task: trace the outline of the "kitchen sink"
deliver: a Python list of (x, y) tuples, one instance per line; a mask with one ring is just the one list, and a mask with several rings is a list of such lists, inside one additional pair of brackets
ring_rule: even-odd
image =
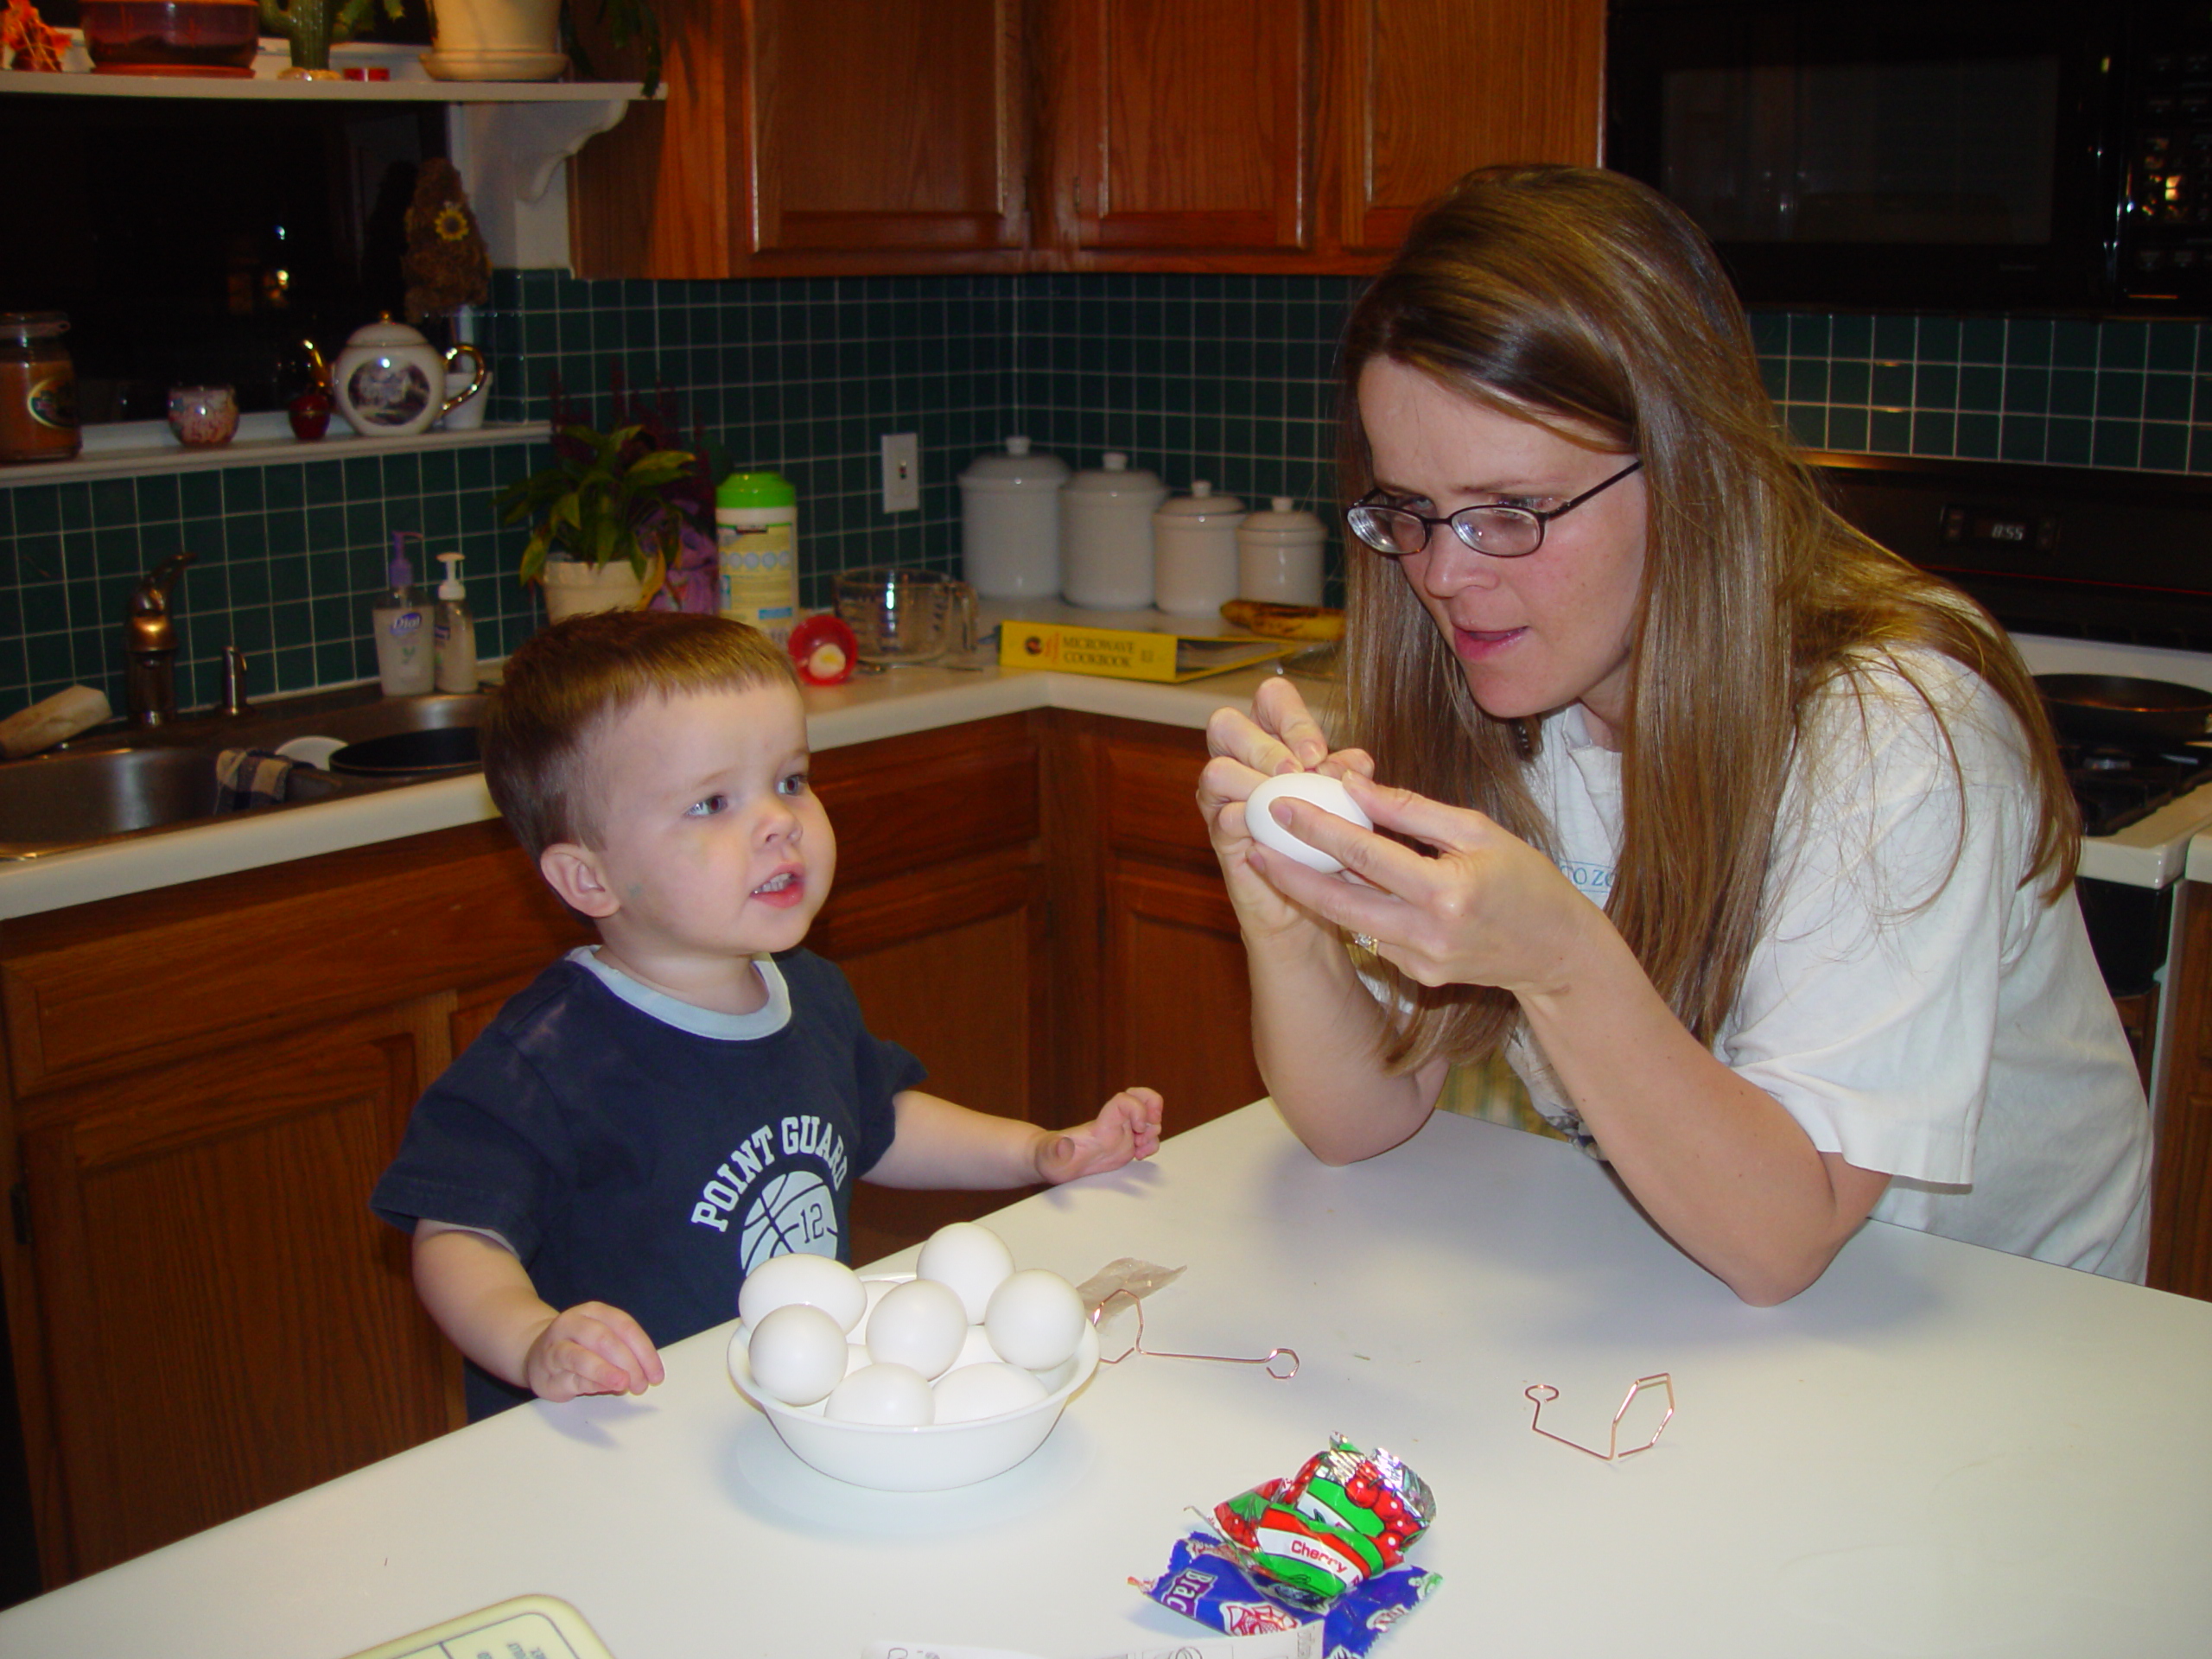
[[(217, 804), (217, 750), (190, 747), (162, 747), (54, 753), (12, 763), (0, 770), (0, 858), (19, 859), (216, 816)], [(288, 779), (291, 802), (328, 798), (341, 787), (334, 779), (301, 767)]]
[[(371, 775), (335, 775), (303, 763), (289, 774), (287, 802), (223, 815), (259, 814), (303, 803), (404, 785), (456, 770), (455, 757), (474, 753), (471, 739), (486, 702), (482, 693), (385, 698), (372, 688), (296, 699), (232, 716), (196, 715), (147, 732), (113, 725), (95, 730), (48, 754), (0, 765), (0, 860), (21, 860), (216, 818), (217, 754), (225, 748), (274, 749), (296, 739), (317, 737), (338, 745), (370, 745), (370, 756), (400, 760), (365, 769)], [(407, 770), (415, 753), (423, 755), (420, 771)]]

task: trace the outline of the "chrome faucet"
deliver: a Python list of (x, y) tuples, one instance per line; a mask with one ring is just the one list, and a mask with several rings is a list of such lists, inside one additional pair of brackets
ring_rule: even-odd
[(194, 562), (195, 556), (188, 551), (172, 556), (139, 579), (130, 602), (125, 620), (126, 688), (129, 718), (133, 725), (152, 728), (167, 723), (175, 718), (175, 664), (177, 648), (169, 595), (184, 567)]

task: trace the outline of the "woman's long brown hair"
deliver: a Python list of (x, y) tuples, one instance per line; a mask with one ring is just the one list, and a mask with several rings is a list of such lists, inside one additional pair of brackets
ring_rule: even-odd
[[(1770, 856), (1803, 709), (1816, 688), (1903, 648), (1931, 647), (1987, 680), (2026, 729), (2042, 825), (2022, 887), (2040, 878), (2051, 901), (2071, 882), (2078, 823), (2033, 681), (1999, 627), (1970, 601), (1859, 535), (1829, 509), (1783, 432), (1764, 387), (1742, 308), (1702, 233), (1656, 192), (1619, 175), (1582, 168), (1488, 168), (1469, 175), (1417, 220), (1403, 248), (1355, 306), (1340, 352), (1340, 486), (1349, 503), (1373, 487), (1357, 392), (1363, 366), (1388, 357), (1478, 403), (1643, 459), (1649, 522), (1622, 753), (1624, 823), (1609, 915), (1653, 983), (1689, 1030), (1710, 1045), (1736, 997), (1758, 934)], [(1515, 834), (1548, 849), (1552, 836), (1522, 779), (1539, 740), (1537, 721), (1492, 719), (1476, 705), (1456, 658), (1398, 569), (1353, 544), (1348, 565), (1350, 741), (1374, 754), (1379, 780), (1481, 810)], [(1394, 1068), (1494, 1050), (1517, 1018), (1510, 995), (1486, 987), (1425, 988), (1403, 982), (1412, 1014), (1395, 1030), (1384, 1058)]]

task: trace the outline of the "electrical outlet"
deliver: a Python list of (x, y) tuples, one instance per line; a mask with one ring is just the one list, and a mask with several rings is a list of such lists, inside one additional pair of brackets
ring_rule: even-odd
[(921, 504), (918, 435), (912, 433), (885, 434), (881, 438), (882, 507), (887, 513), (918, 510)]

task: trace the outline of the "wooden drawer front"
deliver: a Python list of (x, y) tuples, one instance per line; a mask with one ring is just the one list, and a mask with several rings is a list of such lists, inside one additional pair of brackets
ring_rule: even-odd
[(82, 938), (5, 953), (3, 974), (12, 1080), (18, 1099), (62, 1082), (115, 1070), (140, 1056), (176, 1057), (297, 1026), (319, 1014), (386, 1003), (498, 971), (549, 961), (588, 935), (561, 906), (500, 825), (489, 849), (451, 861), (405, 864), (353, 886), (296, 891), (289, 875), (303, 865), (278, 867), (244, 888), (221, 883), (247, 902), (175, 906), (168, 917), (133, 928), (127, 900), (84, 907), (111, 918), (104, 931), (88, 914)]
[(1027, 716), (1016, 715), (821, 753), (814, 760), (813, 782), (829, 813), (838, 842), (838, 888), (864, 883), (991, 849), (1027, 844), (1039, 836), (1038, 744)]
[(1207, 758), (1204, 734), (1192, 731), (1185, 741), (1160, 745), (1113, 741), (1102, 745), (1109, 846), (1116, 852), (1135, 851), (1208, 868), (1217, 868), (1195, 798), (1200, 774)]

